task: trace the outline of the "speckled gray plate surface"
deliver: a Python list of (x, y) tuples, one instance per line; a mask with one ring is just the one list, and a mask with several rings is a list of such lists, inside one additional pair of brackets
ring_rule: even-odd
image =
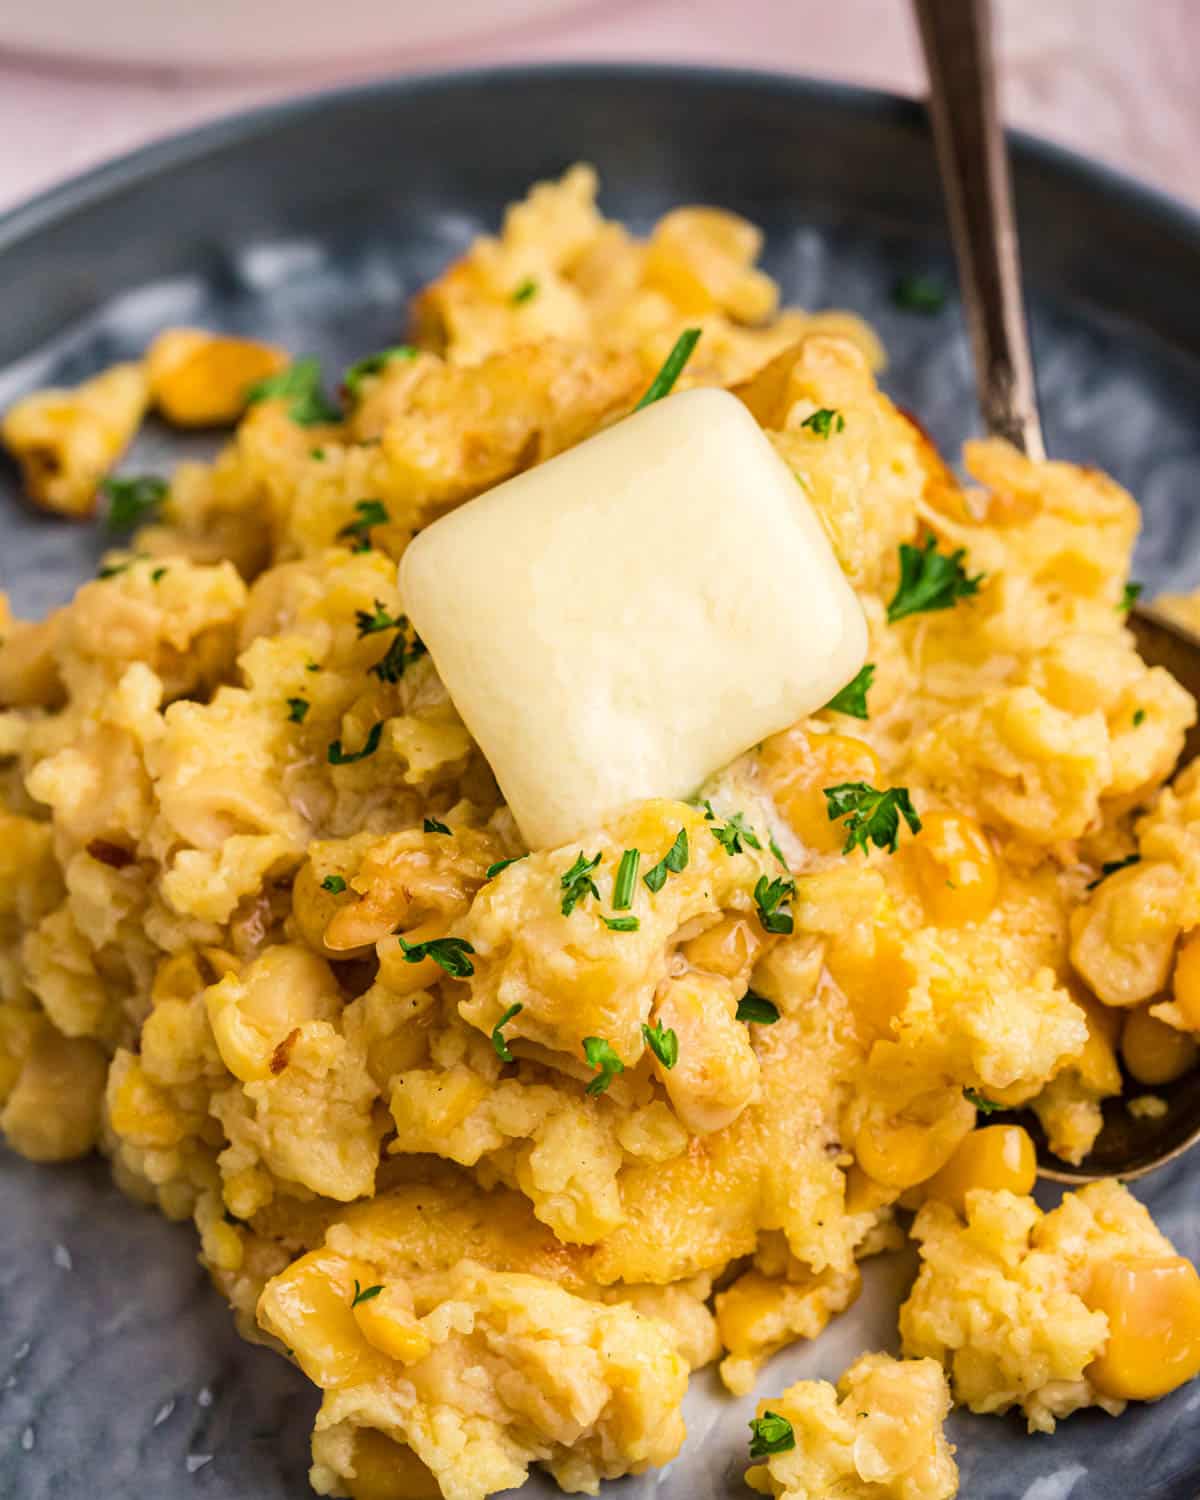
[[(340, 364), (399, 335), (407, 296), (480, 232), (528, 182), (583, 157), (602, 169), (605, 210), (642, 227), (677, 201), (725, 203), (767, 227), (767, 264), (793, 302), (859, 310), (879, 328), (892, 356), (886, 386), (951, 453), (975, 427), (968, 353), (955, 300), (929, 319), (895, 309), (888, 292), (899, 271), (950, 272), (930, 146), (916, 107), (885, 96), (758, 75), (612, 66), (498, 72), (384, 84), (246, 116), (164, 143), (73, 183), (0, 220), (0, 407), (34, 384), (77, 380), (113, 360), (138, 353), (158, 327), (180, 322), (253, 332)], [(0, 1151), (0, 1498), (16, 1500), (303, 1500), (314, 1391), (268, 1352), (241, 1344), (196, 1263), (193, 1235), (123, 1201), (98, 1162), (47, 1171)], [(1200, 222), (1169, 202), (1051, 149), (1019, 141), (1014, 158), (1045, 419), (1052, 454), (1102, 464), (1136, 493), (1146, 516), (1135, 572), (1154, 588), (1200, 585)], [(1191, 1500), (1200, 1496), (1200, 1390), (1187, 1389), (1115, 1421), (1091, 1412), (1069, 1419), (1054, 1437), (1024, 1438), (1016, 1420), (953, 1417), (965, 1500)], [(0, 582), (24, 614), (60, 603), (93, 568), (104, 541), (98, 530), (36, 517), (20, 504), (11, 473), (0, 470)], [(689, 1445), (666, 1471), (608, 1487), (626, 1499), (711, 1500), (740, 1495), (749, 1402), (722, 1397), (710, 1373), (696, 1377), (688, 1397)], [(865, 1297), (817, 1342), (776, 1359), (760, 1383), (769, 1392), (802, 1375), (834, 1376), (861, 1347), (895, 1347), (895, 1304), (912, 1264), (900, 1256), (871, 1265)], [(1199, 1162), (1185, 1161), (1138, 1188), (1183, 1253), (1200, 1258)], [(162, 463), (185, 446), (153, 428), (140, 439), (131, 467)], [(529, 1496), (555, 1492), (535, 1478)]]

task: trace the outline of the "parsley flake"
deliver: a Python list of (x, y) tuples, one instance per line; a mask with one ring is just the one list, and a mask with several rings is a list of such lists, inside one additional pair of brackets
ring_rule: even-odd
[(386, 365), (394, 361), (409, 360), (416, 358), (418, 351), (410, 345), (399, 345), (384, 349), (368, 356), (348, 367), (342, 377), (342, 387), (347, 399), (356, 402), (362, 397), (361, 385), (364, 378), (381, 373)]
[(750, 1455), (751, 1459), (760, 1459), (795, 1449), (795, 1435), (791, 1423), (781, 1415), (767, 1410), (762, 1416), (751, 1421)]
[(361, 749), (355, 752), (344, 751), (340, 738), (330, 743), (327, 750), (328, 762), (333, 765), (346, 765), (358, 762), (374, 754), (379, 746), (383, 730), (383, 722), (379, 721), (372, 726)]
[(583, 1049), (586, 1060), (591, 1067), (597, 1071), (597, 1076), (587, 1085), (586, 1094), (595, 1097), (605, 1092), (616, 1075), (624, 1071), (624, 1065), (620, 1058), (606, 1039), (596, 1036), (590, 1036), (583, 1039)]
[(669, 394), (690, 358), (701, 335), (700, 328), (691, 328), (682, 333), (676, 341), (656, 376), (633, 410), (640, 410)]
[(930, 536), (922, 550), (902, 542), (899, 549), (901, 574), (896, 593), (888, 605), (887, 618), (890, 624), (917, 613), (938, 611), (952, 608), (959, 600), (977, 595), (984, 574), (968, 575), (962, 563), (967, 551), (961, 547), (948, 556), (937, 551), (936, 538)]
[(815, 435), (827, 440), (833, 432), (841, 432), (845, 426), (844, 417), (839, 411), (827, 408), (819, 408), (801, 423), (801, 427), (810, 429)]
[(1138, 708), (1134, 713), (1132, 717), (1132, 723), (1134, 728), (1139, 727), (1145, 720), (1147, 711), (1143, 708)]
[(447, 825), (434, 818), (426, 817), (423, 821), (423, 832), (451, 836), (454, 831)]
[(368, 551), (371, 545), (370, 532), (374, 527), (387, 524), (390, 518), (387, 510), (383, 503), (377, 499), (363, 499), (355, 502), (356, 518), (341, 528), (336, 534), (337, 539), (346, 538), (354, 539), (355, 544), (352, 551)]
[(347, 881), (340, 875), (332, 874), (325, 877), (321, 882), (321, 888), (329, 893), (338, 894), (343, 893), (347, 887)]
[(485, 879), (490, 880), (496, 877), (506, 868), (528, 857), (527, 853), (498, 861), (490, 865), (485, 872)]
[(528, 277), (521, 281), (511, 294), (511, 300), (514, 305), (521, 305), (531, 300), (538, 293), (538, 284), (535, 279)]
[(612, 903), (614, 910), (627, 910), (631, 905), (641, 857), (640, 851), (635, 848), (625, 850), (622, 855), (614, 882)]
[(858, 846), (866, 854), (869, 843), (894, 854), (898, 846), (900, 817), (904, 819), (913, 833), (919, 832), (922, 825), (906, 788), (895, 787), (882, 791), (864, 782), (850, 782), (823, 789), (830, 821), (845, 818), (846, 840), (842, 852), (848, 853)]
[(774, 1003), (753, 991), (747, 990), (737, 1004), (736, 1019), (743, 1022), (764, 1025), (773, 1025), (780, 1019), (780, 1012)]
[(670, 1070), (674, 1068), (678, 1059), (679, 1047), (677, 1033), (672, 1029), (664, 1027), (659, 1020), (653, 1028), (643, 1022), (642, 1033), (647, 1045), (665, 1069)]
[(517, 1002), (507, 1008), (494, 1026), (491, 1035), (492, 1044), (497, 1055), (505, 1062), (511, 1062), (515, 1059), (503, 1035), (503, 1027), (524, 1009), (523, 1003)]
[(288, 718), (290, 722), (298, 724), (303, 722), (310, 708), (309, 701), (299, 697), (293, 697), (286, 700), (288, 707)]
[(892, 287), (892, 300), (897, 307), (907, 311), (930, 315), (940, 311), (945, 303), (947, 294), (943, 283), (934, 276), (919, 274), (909, 274), (898, 278)]
[(620, 932), (631, 932), (638, 931), (640, 927), (640, 919), (635, 915), (627, 915), (618, 917), (603, 916), (602, 919), (609, 930)]
[(150, 577), (151, 584), (158, 584), (166, 574), (168, 570), (166, 566), (161, 566), (152, 570)]
[(1142, 858), (1139, 854), (1134, 853), (1120, 859), (1103, 863), (1100, 874), (1086, 886), (1087, 891), (1097, 887), (1104, 879), (1120, 870), (1139, 863)]
[(661, 890), (666, 881), (668, 873), (680, 873), (686, 868), (689, 858), (689, 848), (687, 828), (681, 828), (667, 854), (643, 876), (644, 883), (652, 892), (656, 893)]
[(358, 1280), (354, 1279), (354, 1294), (351, 1304), (351, 1308), (378, 1297), (384, 1289), (383, 1284), (378, 1284), (362, 1289)]
[(100, 489), (110, 503), (105, 525), (110, 534), (130, 531), (147, 519), (166, 497), (168, 486), (163, 478), (152, 475), (110, 477), (101, 482)]
[(780, 865), (785, 869), (789, 868), (787, 861), (781, 849), (773, 835), (768, 838), (768, 848)]
[(978, 1110), (986, 1115), (1002, 1110), (1004, 1106), (987, 1098), (978, 1091), (969, 1087), (963, 1087), (963, 1097)]
[(373, 611), (357, 610), (355, 614), (358, 636), (360, 640), (368, 635), (400, 627), (406, 622), (404, 616), (392, 616), (383, 603), (376, 598), (373, 602)]
[(795, 894), (795, 883), (789, 877), (778, 877), (768, 883), (766, 876), (760, 876), (754, 888), (754, 895), (760, 923), (766, 932), (787, 935), (792, 933), (794, 925), (791, 912), (780, 909), (783, 903)]
[(1139, 582), (1127, 582), (1124, 586), (1121, 598), (1117, 606), (1118, 613), (1126, 614), (1130, 612), (1144, 591), (1144, 585)]
[(724, 825), (718, 823), (710, 802), (704, 802), (706, 820), (715, 825), (709, 830), (730, 856), (742, 852), (743, 843), (756, 850), (761, 850), (761, 843), (753, 830), (747, 823), (743, 814), (735, 813), (728, 818)]
[(867, 663), (861, 669), (854, 679), (839, 691), (825, 706), (826, 710), (836, 712), (863, 720), (869, 719), (867, 696), (876, 671), (875, 664)]
[[(392, 641), (384, 655), (368, 671), (389, 685), (398, 682), (412, 664), (425, 654), (427, 649), (422, 641), (414, 635), (409, 640), (401, 630)], [(403, 624), (406, 628), (408, 621), (404, 620)]]
[(468, 955), (476, 951), (466, 939), (448, 936), (410, 945), (401, 933), (399, 939), (405, 962), (415, 964), (427, 958), (432, 960), (453, 977), (464, 978), (474, 974), (474, 967)]
[(321, 389), (321, 368), (319, 360), (312, 356), (305, 356), (295, 361), (283, 370), (249, 387), (245, 394), (246, 403), (250, 405), (269, 399), (281, 399), (287, 402), (288, 415), (297, 425), (306, 426), (340, 421), (343, 413), (330, 402)]
[(591, 874), (599, 865), (602, 856), (598, 853), (588, 861), (581, 850), (574, 863), (561, 877), (560, 883), (563, 894), (561, 904), (561, 912), (564, 917), (569, 916), (578, 904), (589, 894), (599, 900), (599, 891)]

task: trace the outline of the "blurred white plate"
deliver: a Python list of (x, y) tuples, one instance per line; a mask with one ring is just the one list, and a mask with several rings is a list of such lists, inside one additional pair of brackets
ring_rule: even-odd
[(75, 60), (113, 64), (216, 68), (281, 68), (416, 51), (552, 16), (577, 5), (579, 0), (390, 0), (211, 0), (192, 5), (185, 0), (107, 0), (99, 12), (93, 0), (13, 0), (0, 21), (0, 46)]

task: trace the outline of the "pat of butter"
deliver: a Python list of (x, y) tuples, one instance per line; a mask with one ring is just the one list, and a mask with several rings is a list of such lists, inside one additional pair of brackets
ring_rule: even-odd
[(799, 484), (740, 401), (722, 390), (695, 389), (658, 401), (578, 446), (482, 495), (432, 524), (407, 548), (400, 566), (400, 595), (458, 711), (487, 758), (525, 838), (534, 849), (566, 842), (633, 800), (691, 794), (708, 775), (766, 736), (824, 705), (863, 665), (868, 637), (861, 609)]

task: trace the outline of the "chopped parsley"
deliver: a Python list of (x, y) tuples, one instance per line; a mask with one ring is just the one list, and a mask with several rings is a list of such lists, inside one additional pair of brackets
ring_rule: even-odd
[(760, 850), (762, 846), (757, 836), (746, 822), (743, 814), (737, 813), (730, 816), (724, 825), (718, 823), (710, 801), (704, 802), (706, 820), (713, 824), (710, 831), (730, 856), (742, 852), (743, 843), (753, 849)]
[[(368, 671), (389, 685), (398, 682), (411, 664), (427, 653), (427, 649), (422, 641), (415, 635), (408, 639), (401, 628), (383, 656)], [(408, 626), (405, 618), (403, 626)]]
[(342, 412), (328, 400), (321, 388), (321, 368), (319, 360), (312, 356), (305, 356), (295, 361), (283, 370), (252, 385), (244, 394), (247, 405), (270, 399), (281, 399), (287, 402), (288, 416), (299, 425), (304, 426), (341, 421)]
[(984, 575), (968, 575), (962, 563), (967, 551), (961, 547), (948, 556), (938, 552), (936, 538), (930, 536), (922, 549), (902, 542), (899, 549), (901, 576), (896, 592), (888, 606), (887, 618), (890, 624), (914, 614), (949, 609), (960, 600), (977, 594)]
[(383, 730), (383, 722), (379, 721), (372, 726), (361, 749), (355, 752), (344, 751), (340, 738), (330, 743), (327, 750), (328, 762), (333, 765), (348, 765), (372, 756), (378, 750)]
[(1121, 598), (1117, 606), (1118, 612), (1126, 614), (1133, 608), (1144, 591), (1144, 585), (1139, 582), (1127, 582), (1124, 586)]
[(361, 384), (364, 378), (380, 373), (388, 363), (401, 360), (411, 360), (417, 356), (418, 351), (410, 345), (399, 345), (387, 348), (370, 355), (348, 367), (342, 377), (342, 388), (347, 399), (356, 402), (361, 398)]
[(897, 278), (892, 289), (892, 299), (895, 305), (904, 310), (929, 315), (936, 313), (944, 306), (947, 294), (944, 286), (940, 280), (933, 276), (921, 274), (909, 274)]
[(825, 706), (826, 710), (832, 711), (863, 720), (869, 719), (867, 696), (876, 671), (875, 664), (866, 663), (852, 681), (840, 690)]
[(598, 1096), (607, 1090), (615, 1076), (624, 1071), (624, 1064), (606, 1039), (596, 1036), (590, 1036), (583, 1039), (583, 1049), (586, 1060), (591, 1067), (597, 1071), (597, 1076), (587, 1084), (586, 1093), (591, 1096)]
[(743, 1022), (765, 1025), (773, 1025), (780, 1019), (780, 1013), (776, 1005), (768, 999), (748, 989), (738, 1003), (736, 1013), (736, 1019)]
[(1120, 870), (1139, 863), (1142, 857), (1138, 854), (1134, 853), (1120, 859), (1103, 863), (1100, 874), (1092, 881), (1088, 883), (1086, 889), (1091, 890), (1097, 887), (1104, 879)]
[(791, 1423), (784, 1417), (767, 1409), (762, 1416), (751, 1421), (750, 1455), (751, 1459), (760, 1459), (795, 1449), (795, 1435)]
[(351, 1308), (375, 1298), (385, 1289), (382, 1284), (373, 1285), (361, 1290), (359, 1281), (354, 1279), (354, 1294), (351, 1304)]
[(680, 873), (686, 868), (689, 858), (688, 834), (686, 828), (681, 828), (667, 854), (643, 876), (644, 883), (652, 892), (656, 893), (661, 890), (666, 881), (668, 873)]
[(166, 480), (154, 475), (110, 477), (101, 482), (100, 489), (110, 503), (105, 525), (110, 533), (128, 532), (144, 522), (166, 497), (168, 486)]
[(320, 883), (322, 889), (330, 893), (337, 894), (343, 893), (347, 887), (347, 881), (340, 875), (332, 874), (323, 878)]
[(602, 856), (598, 853), (588, 861), (581, 850), (572, 866), (561, 876), (560, 883), (563, 894), (561, 902), (561, 912), (564, 917), (569, 916), (578, 904), (589, 895), (599, 899), (599, 891), (592, 877), (592, 873), (599, 865)]
[(978, 1110), (986, 1115), (1002, 1110), (1004, 1106), (989, 1099), (973, 1088), (963, 1087), (963, 1097)]
[(320, 665), (314, 662), (310, 662), (306, 666), (305, 670), (310, 673), (314, 673), (320, 671)]
[(507, 1008), (501, 1016), (492, 1030), (491, 1037), (493, 1047), (497, 1055), (505, 1062), (512, 1062), (514, 1058), (503, 1034), (503, 1027), (524, 1009), (523, 1003), (517, 1002)]
[(409, 944), (401, 933), (399, 939), (405, 962), (415, 965), (427, 958), (432, 960), (453, 977), (464, 978), (474, 974), (474, 967), (468, 955), (475, 952), (473, 946), (463, 938), (447, 937)]
[(793, 932), (793, 918), (790, 912), (779, 908), (795, 894), (795, 883), (789, 877), (778, 877), (768, 883), (766, 876), (760, 876), (754, 888), (754, 894), (759, 920), (764, 930), (770, 933), (787, 935)]
[(423, 821), (423, 832), (451, 836), (452, 836), (452, 831), (450, 827), (444, 823), (434, 818), (426, 817)]
[(511, 865), (516, 863), (528, 857), (527, 853), (498, 861), (490, 865), (485, 872), (485, 879), (491, 880)]
[(373, 611), (357, 610), (355, 614), (358, 636), (359, 640), (368, 635), (402, 627), (406, 622), (404, 616), (392, 616), (383, 603), (375, 598)]
[(320, 446), (316, 446), (309, 449), (309, 457), (314, 460), (319, 461), (324, 461), (325, 457), (325, 449)]
[(652, 1027), (644, 1023), (641, 1029), (647, 1045), (666, 1070), (673, 1069), (678, 1059), (679, 1047), (677, 1033), (672, 1029), (663, 1027), (661, 1020)]
[(846, 839), (842, 853), (848, 853), (858, 846), (866, 854), (869, 843), (894, 854), (898, 846), (900, 818), (904, 819), (913, 833), (919, 832), (922, 825), (906, 788), (895, 787), (882, 791), (864, 782), (850, 782), (823, 789), (830, 820), (845, 819)]
[(801, 427), (810, 429), (815, 435), (827, 440), (833, 432), (841, 432), (845, 426), (844, 417), (839, 411), (827, 408), (819, 408), (801, 423)]
[(768, 838), (768, 846), (770, 851), (780, 865), (787, 869), (789, 868), (787, 861), (781, 849), (773, 835)]
[(640, 926), (639, 918), (635, 915), (623, 915), (625, 916), (613, 917), (603, 916), (602, 919), (609, 930), (621, 932), (631, 932), (638, 931)]
[(1145, 720), (1147, 711), (1143, 708), (1138, 708), (1134, 713), (1132, 717), (1132, 723), (1134, 728), (1139, 727)]
[(107, 580), (124, 573), (132, 566), (134, 562), (140, 560), (138, 557), (131, 557), (117, 563), (103, 565), (98, 571), (97, 576), (99, 580)]
[(634, 409), (639, 410), (655, 402), (670, 393), (691, 356), (701, 335), (700, 328), (691, 328), (681, 334), (670, 351), (659, 371)]
[(308, 700), (298, 697), (291, 697), (286, 700), (288, 707), (288, 718), (290, 722), (298, 724), (303, 722), (310, 708), (310, 704)]
[(161, 566), (152, 570), (150, 577), (151, 584), (158, 584), (166, 574), (168, 570), (166, 566)]
[(341, 528), (336, 534), (336, 538), (353, 538), (355, 543), (353, 551), (365, 551), (371, 548), (370, 532), (374, 527), (387, 524), (390, 518), (387, 509), (379, 499), (363, 499), (355, 502), (356, 518)]
[(640, 851), (635, 848), (625, 850), (622, 855), (614, 882), (612, 903), (614, 910), (627, 910), (631, 905), (641, 857)]
[(535, 279), (528, 277), (521, 281), (511, 294), (511, 300), (513, 304), (520, 305), (529, 301), (538, 293), (538, 284)]

